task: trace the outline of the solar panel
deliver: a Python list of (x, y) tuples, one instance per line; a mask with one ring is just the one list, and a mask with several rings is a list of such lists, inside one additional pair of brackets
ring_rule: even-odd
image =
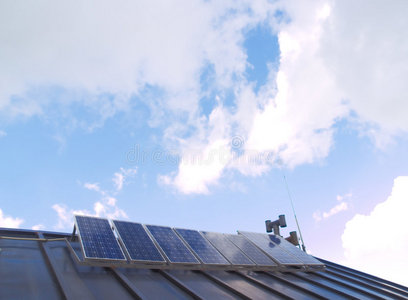
[(271, 241), (265, 238), (265, 234), (239, 231), (239, 233), (243, 235), (256, 245), (263, 251), (271, 257), (281, 265), (303, 265), (299, 260), (288, 252)]
[(265, 234), (264, 236), (271, 241), (279, 246), (283, 248), (302, 262), (307, 265), (315, 265), (324, 266), (324, 264), (319, 261), (312, 256), (304, 252), (283, 238), (279, 236), (275, 235), (269, 235)]
[(170, 262), (172, 263), (195, 264), (199, 264), (199, 262), (188, 248), (184, 244), (174, 231), (169, 227), (156, 226), (152, 225), (145, 225), (151, 234), (165, 254)]
[(226, 258), (230, 261), (230, 263), (234, 265), (253, 266), (256, 264), (250, 260), (243, 252), (222, 233), (202, 232), (205, 238)]
[(277, 264), (272, 260), (265, 254), (249, 241), (243, 236), (241, 235), (226, 234), (225, 236), (236, 245), (239, 249), (243, 251), (246, 256), (247, 256), (259, 266), (272, 266), (277, 267)]
[(195, 253), (201, 261), (205, 264), (229, 265), (229, 262), (209, 243), (199, 232), (195, 230), (181, 229), (174, 229), (179, 234)]
[(154, 244), (152, 240), (145, 230), (142, 224), (130, 222), (113, 220), (113, 223), (116, 230), (120, 239), (125, 247), (124, 247), (131, 260), (137, 262), (164, 263), (166, 262), (161, 254)]
[(81, 216), (75, 216), (76, 226), (80, 239), (85, 259), (94, 259), (118, 261), (126, 261), (125, 256), (111, 228), (109, 221), (105, 219), (93, 217)]

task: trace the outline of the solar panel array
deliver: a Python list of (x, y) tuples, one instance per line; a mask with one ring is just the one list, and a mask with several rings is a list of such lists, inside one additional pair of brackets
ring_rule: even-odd
[(78, 230), (85, 259), (101, 259), (108, 260), (127, 261), (118, 242), (112, 231), (108, 220), (100, 218), (80, 216), (75, 216), (77, 230)]
[(165, 263), (165, 260), (156, 247), (148, 234), (145, 230), (142, 224), (122, 221), (113, 220), (113, 224), (118, 234), (119, 238), (122, 242), (128, 255), (132, 261), (148, 262), (157, 263)]
[(295, 257), (279, 246), (268, 239), (265, 238), (266, 234), (247, 232), (239, 231), (239, 233), (243, 235), (256, 245), (263, 251), (271, 257), (277, 262), (282, 265), (303, 265), (303, 263)]
[(229, 265), (229, 262), (209, 243), (199, 232), (195, 230), (181, 229), (175, 229), (175, 230), (189, 246), (203, 263), (206, 264), (225, 265)]
[(83, 216), (75, 216), (75, 226), (78, 232), (84, 258), (87, 262), (91, 261), (142, 264), (147, 264), (156, 268), (167, 268), (172, 265), (209, 266), (228, 267), (233, 266), (264, 270), (278, 267), (305, 266), (319, 268), (325, 266), (321, 262), (291, 244), (280, 236), (246, 232), (241, 232), (237, 235), (206, 232), (186, 229), (173, 229), (169, 227), (150, 225), (143, 225), (139, 223), (113, 220), (111, 224), (107, 219)]
[(240, 235), (236, 235), (228, 234), (227, 237), (230, 240), (240, 249), (253, 261), (258, 265), (260, 266), (264, 266), (277, 267), (277, 264), (272, 260), (253, 244), (244, 237), (245, 236)]
[(240, 249), (223, 234), (219, 233), (206, 232), (202, 232), (206, 239), (232, 264), (234, 265), (251, 266), (255, 266), (255, 263), (250, 260)]
[(297, 247), (290, 243), (288, 241), (281, 237), (276, 235), (269, 235), (265, 234), (265, 237), (277, 245), (281, 247), (297, 258), (299, 260), (306, 265), (314, 265), (323, 266), (324, 264), (319, 261), (312, 256), (304, 252)]
[(166, 227), (150, 225), (145, 226), (150, 232), (171, 263), (195, 264), (199, 264), (199, 262), (188, 248), (184, 244), (182, 241), (170, 227)]

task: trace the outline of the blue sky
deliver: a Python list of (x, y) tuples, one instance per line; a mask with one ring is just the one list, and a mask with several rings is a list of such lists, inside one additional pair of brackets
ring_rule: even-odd
[[(0, 226), (65, 231), (72, 230), (74, 212), (147, 223), (230, 233), (241, 230), (264, 232), (264, 220), (286, 213), (288, 225), (284, 235), (296, 228), (283, 176), (287, 178), (306, 245), (312, 254), (407, 284), (400, 264), (408, 265), (405, 254), (408, 249), (408, 224), (402, 213), (408, 206), (408, 142), (407, 59), (408, 39), (405, 32), (408, 7), (405, 1), (394, 1), (390, 7), (378, 1), (367, 6), (365, 1), (321, 1), (304, 3), (299, 1), (224, 1), (181, 1), (177, 4), (124, 1), (114, 7), (102, 1), (94, 8), (81, 2), (58, 4), (49, 2), (17, 4), (11, 1), (0, 4), (0, 163)], [(390, 242), (378, 245), (376, 240), (385, 234)], [(389, 256), (398, 257), (398, 264), (388, 262)], [(365, 13), (356, 13), (355, 4)]]

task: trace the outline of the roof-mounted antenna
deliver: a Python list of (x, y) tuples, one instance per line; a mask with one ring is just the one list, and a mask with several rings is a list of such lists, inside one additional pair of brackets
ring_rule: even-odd
[[(268, 233), (272, 232), (276, 235), (282, 236), (280, 234), (280, 227), (285, 228), (283, 227), (287, 227), (285, 216), (286, 215), (279, 215), (278, 219), (274, 221), (268, 220), (265, 221), (266, 231)], [(291, 231), (289, 236), (284, 239), (286, 240), (295, 246), (299, 246), (300, 249), (299, 240), (299, 239), (296, 231)]]
[(300, 227), (296, 214), (292, 198), (289, 188), (284, 171), (281, 169), (282, 171), (285, 184), (287, 190), (291, 205), (293, 214), (294, 214), (295, 219), (296, 223), (299, 233), (300, 237), (300, 240), (302, 244), (302, 249), (305, 253), (306, 251), (306, 246), (303, 239)]

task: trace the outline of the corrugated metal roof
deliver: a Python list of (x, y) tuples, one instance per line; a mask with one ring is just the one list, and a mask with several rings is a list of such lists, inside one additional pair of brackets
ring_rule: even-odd
[[(0, 239), (0, 299), (136, 299), (294, 299), (408, 299), (408, 288), (392, 282), (321, 259), (326, 265), (326, 271), (304, 272), (267, 272), (215, 270), (211, 271), (175, 270), (161, 270), (86, 266), (77, 264), (64, 241), (43, 242), (24, 240)], [(0, 229), (0, 236), (35, 238), (50, 238), (69, 237), (69, 234), (23, 230)], [(73, 242), (73, 247), (78, 247), (78, 242)]]

